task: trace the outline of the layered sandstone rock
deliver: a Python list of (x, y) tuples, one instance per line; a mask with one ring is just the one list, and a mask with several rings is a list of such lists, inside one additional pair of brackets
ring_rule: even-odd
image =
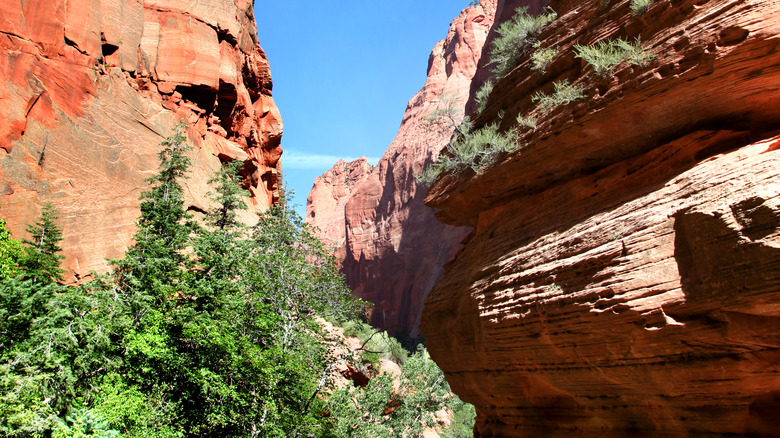
[(277, 198), (277, 176), (280, 166), (282, 122), (271, 95), (272, 82), (266, 56), (258, 45), (252, 3), (248, 0), (171, 1), (160, 0), (14, 0), (0, 7), (0, 92), (5, 110), (0, 115), (0, 212), (17, 238), (25, 237), (24, 225), (33, 221), (46, 201), (59, 209), (68, 282), (106, 267), (105, 257), (120, 257), (130, 242), (138, 212), (139, 195), (147, 186), (144, 180), (157, 170), (160, 142), (173, 133), (173, 127), (182, 117), (189, 126), (188, 139), (193, 146), (193, 169), (185, 184), (188, 207), (195, 212), (208, 208), (207, 181), (223, 160), (242, 159), (246, 185), (252, 193), (248, 203), (260, 211)]
[[(339, 250), (344, 259), (342, 269), (351, 288), (356, 295), (375, 304), (372, 319), (374, 324), (402, 338), (418, 337), (422, 304), (429, 290), (440, 277), (443, 264), (450, 260), (460, 246), (459, 242), (466, 233), (466, 229), (446, 226), (437, 222), (429, 208), (422, 205), (426, 188), (416, 183), (414, 176), (420, 173), (425, 165), (435, 159), (449, 140), (453, 128), (437, 129), (426, 122), (425, 118), (442, 105), (441, 93), (458, 100), (453, 117), (462, 117), (469, 85), (474, 74), (484, 41), (493, 20), (495, 1), (483, 1), (481, 5), (467, 8), (452, 22), (447, 38), (437, 44), (430, 55), (427, 80), (423, 88), (410, 100), (397, 136), (366, 180), (353, 190), (346, 202), (331, 203), (329, 208), (320, 198), (319, 192), (324, 190), (326, 199), (331, 193), (316, 184), (307, 204), (307, 220), (324, 230), (335, 229), (341, 234), (342, 219), (346, 233), (344, 246)], [(334, 232), (331, 240), (341, 239), (341, 235)], [(339, 178), (333, 184), (341, 185)]]
[[(518, 113), (538, 117), (538, 129), (521, 131), (520, 149), (479, 174), (469, 171), (447, 176), (430, 188), (426, 200), (447, 223), (475, 227), (464, 248), (429, 295), (424, 310), (423, 329), (431, 355), (444, 370), (455, 392), (477, 407), (477, 436), (651, 436), (780, 435), (780, 304), (780, 182), (776, 179), (780, 158), (780, 108), (775, 104), (780, 77), (780, 4), (766, 0), (657, 0), (645, 15), (631, 16), (628, 1), (552, 1), (548, 4), (560, 15), (541, 35), (543, 47), (557, 45), (561, 52), (544, 74), (530, 70), (527, 59), (497, 84), (477, 124), (491, 123), (503, 115), (502, 129), (510, 129)], [(635, 38), (639, 35), (657, 57), (646, 66), (618, 65), (613, 75), (598, 76), (572, 52), (573, 43), (587, 44), (609, 37)], [(536, 90), (550, 91), (553, 82), (563, 79), (586, 86), (588, 97), (542, 115), (531, 99)]]

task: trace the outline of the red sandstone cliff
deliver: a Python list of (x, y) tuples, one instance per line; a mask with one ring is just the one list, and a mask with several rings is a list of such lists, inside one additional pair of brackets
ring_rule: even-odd
[(24, 237), (24, 224), (33, 221), (44, 202), (50, 201), (59, 209), (69, 282), (93, 270), (105, 270), (107, 257), (120, 257), (130, 242), (138, 214), (139, 193), (147, 187), (144, 179), (156, 171), (158, 146), (182, 117), (189, 126), (188, 139), (193, 145), (193, 169), (184, 186), (189, 207), (197, 212), (207, 208), (207, 180), (222, 160), (238, 159), (244, 161), (245, 183), (251, 192), (250, 205), (261, 211), (277, 198), (277, 176), (280, 166), (282, 122), (271, 95), (272, 83), (267, 58), (258, 44), (251, 0), (10, 0), (0, 8), (0, 94), (4, 109), (0, 117), (0, 212), (17, 238)]
[[(427, 80), (424, 86), (410, 101), (396, 137), (369, 176), (343, 199), (323, 209), (324, 202), (318, 200), (320, 192), (330, 193), (330, 189), (323, 189), (324, 177), (339, 170), (340, 163), (317, 181), (307, 203), (307, 220), (323, 230), (338, 230), (338, 235), (334, 232), (330, 240), (346, 239), (338, 253), (343, 256), (342, 270), (355, 295), (375, 303), (372, 323), (402, 337), (418, 337), (422, 303), (431, 287), (440, 277), (443, 264), (450, 260), (460, 246), (459, 242), (467, 232), (464, 228), (449, 227), (439, 223), (423, 202), (426, 189), (415, 182), (414, 175), (419, 174), (425, 164), (433, 160), (448, 141), (453, 130), (435, 130), (423, 120), (440, 105), (438, 97), (443, 93), (459, 99), (457, 112), (462, 116), (470, 82), (474, 74), (485, 38), (493, 20), (495, 1), (483, 1), (480, 6), (466, 8), (452, 23), (447, 38), (437, 44), (430, 55)], [(337, 186), (343, 183), (335, 180)]]
[(350, 197), (355, 191), (371, 174), (373, 168), (364, 156), (348, 163), (340, 159), (332, 168), (321, 176), (316, 178), (307, 199), (307, 211), (305, 222), (314, 225), (318, 228), (317, 235), (323, 242), (334, 248), (336, 258), (343, 261), (346, 249), (346, 232), (345, 225), (346, 219), (344, 213), (345, 206)]
[[(426, 200), (446, 223), (474, 227), (465, 246), (426, 299), (422, 327), (431, 355), (444, 370), (454, 391), (477, 408), (476, 436), (655, 436), (780, 435), (780, 183), (777, 178), (780, 161), (780, 92), (780, 4), (767, 0), (656, 0), (644, 15), (631, 16), (628, 0), (552, 0), (549, 4), (560, 16), (541, 35), (543, 46), (557, 45), (561, 52), (543, 74), (530, 70), (528, 58), (497, 84), (477, 125), (497, 121), (503, 113), (502, 129), (510, 129), (518, 113), (539, 116), (538, 129), (521, 131), (519, 152), (507, 155), (480, 174), (469, 171), (446, 176), (430, 188)], [(599, 77), (572, 52), (573, 43), (589, 44), (607, 37), (634, 38), (639, 35), (657, 57), (647, 66), (618, 65), (613, 75)], [(566, 78), (586, 87), (588, 97), (542, 115), (531, 100), (535, 90), (550, 91), (553, 82)]]

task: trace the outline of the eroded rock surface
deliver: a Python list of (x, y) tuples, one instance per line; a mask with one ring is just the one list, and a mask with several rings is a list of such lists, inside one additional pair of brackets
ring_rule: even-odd
[[(431, 355), (444, 370), (454, 391), (477, 407), (477, 436), (657, 436), (780, 435), (780, 371), (780, 183), (776, 177), (780, 158), (780, 110), (774, 103), (780, 78), (780, 5), (770, 1), (656, 1), (644, 15), (631, 16), (628, 1), (552, 1), (548, 4), (560, 15), (541, 35), (543, 47), (557, 45), (561, 52), (543, 74), (531, 70), (527, 58), (496, 86), (477, 124), (493, 123), (503, 114), (502, 128), (510, 129), (518, 112), (537, 117), (538, 128), (521, 131), (519, 152), (504, 156), (499, 163), (479, 174), (468, 171), (446, 177), (430, 188), (426, 201), (446, 223), (475, 227), (466, 244), (426, 299), (422, 327)], [(587, 44), (609, 37), (635, 38), (640, 35), (657, 58), (644, 66), (619, 65), (612, 75), (598, 76), (572, 52), (573, 43)], [(564, 78), (586, 86), (588, 97), (542, 115), (530, 96)]]
[[(418, 338), (422, 303), (429, 290), (440, 277), (443, 264), (449, 261), (460, 247), (460, 242), (467, 232), (466, 228), (445, 226), (437, 221), (429, 208), (424, 206), (425, 187), (418, 185), (414, 179), (426, 164), (434, 160), (450, 138), (452, 128), (441, 129), (431, 126), (424, 119), (442, 105), (440, 95), (445, 92), (450, 98), (458, 99), (454, 116), (461, 118), (468, 94), (468, 88), (477, 66), (484, 42), (493, 20), (495, 1), (483, 1), (481, 5), (467, 8), (452, 22), (447, 38), (437, 44), (430, 55), (427, 80), (423, 88), (410, 100), (396, 138), (367, 178), (351, 192), (346, 202), (331, 204), (338, 212), (329, 212), (317, 204), (319, 186), (315, 186), (307, 204), (307, 220), (325, 230), (331, 229), (329, 223), (341, 223), (324, 217), (344, 217), (345, 243), (339, 253), (343, 258), (342, 270), (355, 295), (375, 303), (371, 322), (402, 338)], [(339, 179), (334, 184), (344, 184)]]
[(0, 213), (17, 239), (25, 236), (24, 225), (34, 220), (44, 202), (52, 202), (60, 212), (67, 281), (74, 281), (93, 270), (106, 270), (105, 258), (120, 257), (132, 239), (141, 191), (147, 187), (144, 180), (157, 170), (160, 142), (173, 133), (173, 127), (182, 117), (189, 126), (187, 136), (193, 147), (193, 169), (185, 185), (188, 207), (195, 212), (208, 209), (207, 181), (223, 160), (242, 159), (246, 185), (252, 193), (248, 203), (260, 212), (278, 199), (277, 176), (280, 169), (282, 122), (271, 95), (272, 84), (267, 58), (258, 44), (251, 0), (168, 1), (164, 0), (13, 0), (0, 7), (0, 95), (5, 110), (0, 115)]

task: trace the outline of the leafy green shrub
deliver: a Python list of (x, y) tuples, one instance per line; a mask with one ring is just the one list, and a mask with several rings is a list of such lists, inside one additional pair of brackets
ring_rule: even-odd
[(631, 64), (636, 65), (644, 65), (655, 57), (642, 44), (638, 36), (633, 43), (629, 41), (621, 39), (609, 40), (603, 40), (595, 44), (588, 46), (575, 45), (576, 56), (584, 60), (593, 67), (596, 74), (600, 75), (604, 75), (612, 72), (613, 68), (622, 62), (627, 61)]
[(559, 49), (555, 47), (550, 47), (546, 48), (539, 48), (531, 54), (531, 69), (544, 72), (546, 68), (558, 54)]
[[(183, 125), (163, 145), (160, 169), (142, 197), (135, 242), (122, 259), (114, 261), (115, 271), (79, 287), (65, 287), (55, 282), (60, 260), (54, 220), (43, 220), (31, 227), (35, 248), (51, 247), (50, 263), (24, 264), (16, 276), (0, 278), (0, 435), (10, 437), (142, 437), (181, 438), (185, 436), (324, 436), (327, 400), (316, 397), (320, 364), (325, 363), (325, 345), (313, 316), (316, 312), (341, 321), (359, 315), (361, 303), (350, 295), (331, 258), (294, 212), (278, 206), (266, 213), (252, 231), (234, 221), (236, 211), (242, 209), (234, 166), (228, 165), (211, 182), (216, 183), (215, 208), (206, 215), (203, 226), (192, 224), (184, 208), (181, 178), (189, 171)], [(45, 275), (30, 275), (29, 268)]]
[(469, 438), (473, 437), (473, 430), (476, 414), (475, 407), (468, 403), (461, 401), (459, 397), (453, 394), (453, 398), (450, 402), (450, 407), (452, 411), (452, 417), (450, 427), (442, 431), (441, 438)]
[(545, 26), (557, 18), (557, 14), (550, 9), (537, 16), (533, 16), (527, 13), (528, 7), (518, 7), (512, 19), (502, 23), (495, 31), (500, 35), (494, 39), (490, 55), (492, 70), (498, 77), (503, 77), (517, 65), (521, 57), (531, 49), (533, 44), (537, 42), (536, 38)]
[(0, 276), (5, 278), (17, 275), (19, 272), (19, 265), (21, 262), (24, 254), (21, 242), (11, 237), (11, 233), (6, 228), (6, 224), (5, 219), (0, 218)]
[(387, 374), (381, 374), (371, 380), (365, 388), (346, 388), (335, 391), (330, 398), (332, 434), (339, 437), (363, 438), (419, 437), (424, 429), (436, 425), (435, 412), (447, 408), (459, 413), (457, 429), (447, 436), (455, 437), (466, 436), (459, 433), (473, 428), (473, 416), (469, 417), (469, 408), (452, 394), (442, 372), (424, 348), (413, 355), (403, 364), (398, 389), (394, 388), (393, 378)]
[(484, 111), (487, 105), (488, 98), (494, 87), (495, 83), (492, 79), (483, 84), (477, 92), (476, 91), (475, 99), (477, 106), (477, 112), (480, 113)]
[(554, 83), (554, 93), (547, 95), (541, 92), (537, 92), (532, 98), (533, 102), (537, 102), (540, 110), (545, 113), (550, 111), (555, 108), (586, 97), (583, 86), (570, 84), (568, 80), (565, 80)]
[(648, 11), (654, 0), (631, 0), (630, 7), (632, 14), (635, 16), (641, 15)]

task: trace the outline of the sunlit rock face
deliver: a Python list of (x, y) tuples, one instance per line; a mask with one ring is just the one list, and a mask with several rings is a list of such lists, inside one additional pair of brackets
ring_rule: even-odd
[(315, 235), (332, 250), (339, 261), (344, 261), (346, 236), (344, 208), (350, 197), (356, 190), (370, 175), (373, 167), (364, 156), (351, 162), (340, 160), (328, 171), (316, 178), (307, 199), (307, 214), (304, 222), (315, 226)]
[[(252, 192), (248, 202), (255, 211), (262, 211), (278, 199), (282, 121), (271, 95), (272, 83), (267, 59), (258, 42), (251, 0), (67, 0), (12, 0), (0, 7), (0, 94), (4, 108), (0, 118), (0, 212), (17, 238), (25, 237), (24, 225), (35, 220), (43, 203), (51, 202), (60, 212), (67, 281), (75, 281), (92, 271), (106, 270), (106, 258), (120, 257), (131, 242), (141, 193), (147, 186), (144, 180), (156, 172), (161, 141), (173, 133), (173, 126), (183, 118), (188, 125), (187, 138), (192, 146), (193, 167), (185, 184), (187, 207), (196, 212), (208, 209), (207, 181), (223, 160), (243, 160), (244, 185)], [(253, 214), (247, 213), (245, 219), (251, 222)]]
[[(780, 160), (780, 106), (776, 105), (780, 80), (780, 3), (764, 0), (655, 1), (648, 12), (634, 17), (627, 1), (552, 1), (548, 4), (560, 17), (541, 33), (542, 47), (557, 46), (561, 52), (543, 74), (530, 69), (528, 56), (496, 86), (476, 125), (498, 122), (505, 130), (513, 126), (518, 113), (537, 117), (538, 128), (520, 130), (520, 152), (505, 155), (489, 170), (447, 176), (429, 188), (426, 201), (447, 224), (474, 227), (465, 245), (425, 300), (422, 327), (431, 355), (443, 369), (456, 394), (477, 406), (476, 436), (561, 437), (780, 435), (780, 184), (776, 175)], [(611, 36), (634, 40), (639, 35), (656, 58), (645, 66), (618, 65), (611, 75), (599, 76), (573, 52), (573, 43), (589, 44)], [(564, 79), (584, 85), (587, 97), (541, 115), (531, 98), (537, 90), (550, 93), (553, 82)]]
[[(483, 45), (494, 16), (496, 1), (484, 1), (478, 6), (467, 8), (452, 22), (447, 37), (435, 46), (430, 56), (426, 84), (410, 101), (395, 139), (366, 179), (350, 191), (346, 199), (330, 205), (339, 211), (333, 215), (323, 201), (317, 201), (323, 188), (316, 184), (307, 205), (307, 221), (327, 231), (334, 220), (343, 221), (343, 235), (334, 233), (331, 240), (343, 239), (345, 244), (337, 251), (343, 259), (342, 269), (350, 286), (356, 295), (375, 304), (372, 316), (372, 323), (403, 338), (418, 339), (422, 303), (431, 287), (440, 277), (443, 265), (450, 260), (458, 249), (468, 229), (443, 225), (436, 220), (429, 208), (422, 205), (426, 187), (417, 184), (413, 176), (419, 174), (425, 165), (435, 159), (449, 140), (452, 129), (433, 129), (424, 119), (441, 105), (439, 97), (443, 93), (458, 100), (455, 117), (462, 117), (470, 83), (477, 67)], [(334, 167), (324, 178), (338, 169)], [(333, 183), (342, 186), (341, 179)]]

